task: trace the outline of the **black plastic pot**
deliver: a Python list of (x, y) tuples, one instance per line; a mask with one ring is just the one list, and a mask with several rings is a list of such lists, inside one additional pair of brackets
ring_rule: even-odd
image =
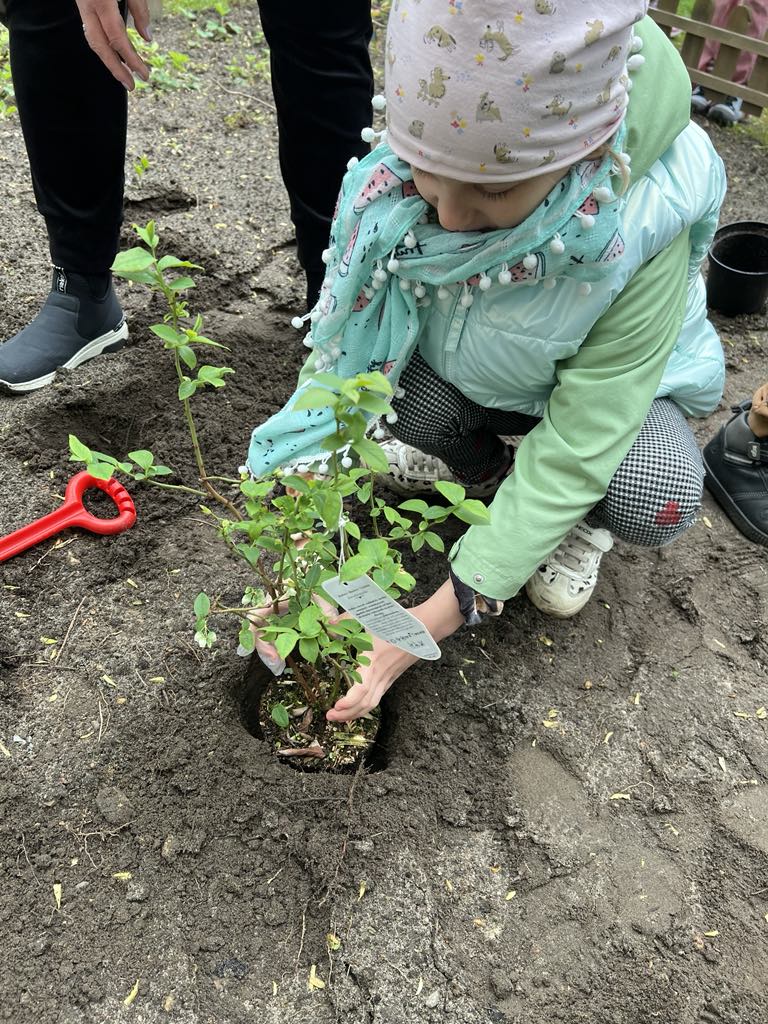
[(738, 222), (722, 227), (716, 232), (709, 254), (709, 267), (707, 279), (707, 301), (709, 306), (728, 316), (760, 312), (768, 298), (768, 224), (760, 222)]

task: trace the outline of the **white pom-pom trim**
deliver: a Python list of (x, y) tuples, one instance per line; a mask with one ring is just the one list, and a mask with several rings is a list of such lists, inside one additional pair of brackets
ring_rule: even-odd
[(418, 282), (413, 289), (415, 297), (422, 300), (426, 294), (426, 289), (422, 283)]
[(631, 39), (630, 49), (631, 53), (636, 53), (642, 49), (644, 44), (642, 37), (638, 36), (633, 36)]
[(550, 242), (550, 250), (553, 254), (558, 255), (564, 254), (565, 246), (559, 234), (556, 234)]
[(386, 107), (386, 96), (379, 94), (372, 96), (371, 104), (372, 108), (376, 111), (383, 111)]
[(373, 435), (374, 439), (378, 440), (382, 440), (388, 435), (385, 429), (381, 427), (378, 427), (374, 430)]
[(347, 170), (350, 171), (359, 163), (359, 158), (353, 155), (348, 161), (346, 165)]
[(508, 268), (507, 264), (503, 262), (502, 268), (498, 275), (498, 280), (499, 284), (504, 285), (509, 285), (512, 280), (512, 275)]
[(490, 289), (493, 283), (491, 277), (484, 273), (481, 276), (478, 283), (479, 288), (483, 291), (486, 291)]
[(344, 469), (350, 469), (353, 465), (353, 459), (348, 456), (344, 456), (341, 460), (341, 464)]
[(392, 424), (396, 423), (398, 419), (398, 415), (394, 412), (391, 412), (386, 415), (386, 419), (387, 423)]
[(409, 248), (415, 248), (417, 244), (417, 240), (415, 235), (409, 230), (405, 235), (403, 241), (405, 246)]
[(387, 270), (392, 274), (396, 273), (400, 266), (400, 261), (394, 257), (390, 257), (387, 264)]
[(629, 57), (627, 64), (627, 68), (631, 71), (637, 70), (638, 68), (642, 67), (645, 62), (645, 58), (642, 54), (636, 53)]
[(612, 190), (605, 186), (598, 186), (593, 190), (592, 195), (596, 201), (604, 203), (609, 203), (615, 198)]
[(592, 285), (588, 282), (583, 282), (579, 285), (578, 290), (579, 294), (583, 296), (588, 296), (592, 290)]
[(437, 294), (438, 299), (443, 300), (447, 299), (450, 295), (450, 291), (441, 285), (438, 289)]
[(410, 280), (404, 279), (400, 279), (399, 286), (402, 291), (406, 291), (410, 290), (411, 284)]
[(377, 132), (371, 127), (369, 126), (362, 129), (360, 134), (361, 140), (369, 144), (373, 142), (377, 137)]
[(556, 283), (556, 277), (548, 277), (543, 280), (542, 284), (545, 289), (549, 290), (555, 287)]
[(535, 270), (538, 265), (538, 259), (534, 254), (530, 253), (524, 256), (523, 260), (523, 264), (526, 270)]

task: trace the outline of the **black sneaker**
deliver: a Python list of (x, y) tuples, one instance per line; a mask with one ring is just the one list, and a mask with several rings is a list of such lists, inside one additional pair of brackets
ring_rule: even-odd
[(742, 110), (742, 99), (728, 95), (724, 101), (717, 103), (711, 105), (707, 112), (707, 117), (714, 122), (724, 127), (728, 127), (741, 122), (745, 116)]
[(729, 518), (744, 536), (758, 544), (768, 546), (768, 438), (758, 439), (748, 425), (747, 416), (751, 404), (747, 402), (733, 408), (735, 414), (704, 449), (705, 485)]
[[(70, 370), (93, 357), (120, 349), (128, 336), (128, 328), (108, 274), (94, 280), (54, 267), (52, 288), (38, 316), (17, 334), (0, 346), (0, 391), (18, 393), (33, 391), (53, 382), (58, 367)], [(91, 282), (102, 280), (102, 295), (94, 296)]]

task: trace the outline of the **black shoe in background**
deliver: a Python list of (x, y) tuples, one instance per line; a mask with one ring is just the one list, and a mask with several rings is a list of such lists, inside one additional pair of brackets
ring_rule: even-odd
[(758, 439), (749, 426), (747, 419), (750, 403), (746, 402), (734, 408), (735, 414), (704, 448), (703, 459), (706, 472), (705, 485), (728, 517), (742, 534), (755, 543), (768, 546), (768, 438)]

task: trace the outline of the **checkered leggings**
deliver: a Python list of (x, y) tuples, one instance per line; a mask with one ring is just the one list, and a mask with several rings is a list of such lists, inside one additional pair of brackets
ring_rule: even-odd
[[(693, 524), (702, 499), (703, 469), (700, 451), (679, 407), (669, 399), (654, 400), (641, 431), (610, 483), (606, 494), (587, 516), (588, 525), (602, 527), (626, 542), (646, 546), (668, 545)], [(525, 414), (484, 408), (464, 396), (457, 388), (440, 378), (416, 352), (398, 381), (405, 393), (391, 402), (399, 418), (389, 427), (396, 439), (443, 460), (460, 480), (470, 485), (491, 478), (504, 464), (507, 450), (499, 435), (511, 436), (527, 434), (540, 420)]]

